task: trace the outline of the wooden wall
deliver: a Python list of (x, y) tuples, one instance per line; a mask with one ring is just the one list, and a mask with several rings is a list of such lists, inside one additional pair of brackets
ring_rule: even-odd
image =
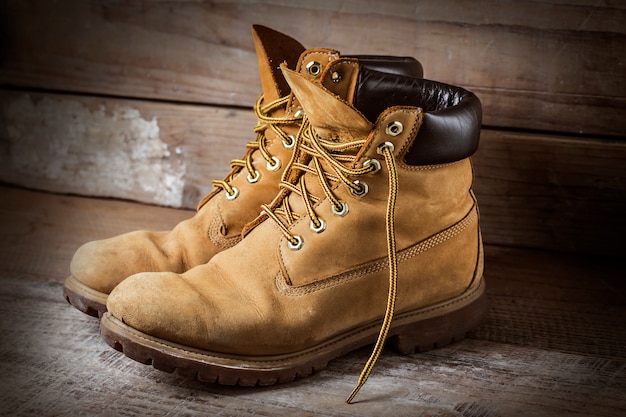
[(0, 181), (48, 191), (129, 199), (160, 205), (191, 208), (210, 188), (211, 179), (225, 176), (230, 159), (241, 156), (256, 121), (250, 109), (261, 90), (249, 25), (258, 22), (289, 34), (308, 46), (334, 47), (345, 53), (412, 55), (422, 61), (426, 77), (466, 87), (478, 94), (484, 106), (484, 126), (480, 148), (475, 157), (476, 190), (481, 208), (483, 230), (486, 243), (620, 256), (626, 228), (626, 5), (618, 0), (472, 1), (303, 1), (283, 0), (247, 1), (128, 1), (100, 0), (20, 1), (0, 0)]

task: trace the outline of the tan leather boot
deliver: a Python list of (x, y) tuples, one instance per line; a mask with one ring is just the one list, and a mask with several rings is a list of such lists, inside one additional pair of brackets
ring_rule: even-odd
[[(64, 295), (69, 302), (83, 312), (96, 316), (106, 311), (106, 300), (111, 290), (127, 277), (139, 272), (166, 271), (181, 273), (194, 266), (205, 263), (217, 253), (240, 242), (242, 227), (258, 215), (261, 204), (269, 202), (276, 195), (281, 176), (293, 153), (293, 139), (301, 126), (302, 117), (297, 113), (287, 114), (285, 110), (290, 99), (290, 89), (278, 67), (281, 62), (312, 79), (317, 79), (328, 63), (339, 58), (338, 51), (326, 49), (305, 49), (298, 41), (264, 26), (253, 26), (252, 32), (257, 53), (263, 92), (254, 109), (259, 122), (255, 130), (257, 138), (247, 145), (247, 152), (242, 158), (231, 161), (231, 173), (223, 180), (213, 181), (215, 189), (200, 202), (196, 214), (168, 232), (136, 231), (111, 238), (87, 243), (77, 250), (70, 265), (71, 275), (65, 282)], [(400, 73), (422, 76), (422, 67), (418, 61), (407, 57), (366, 56), (361, 57), (370, 67), (393, 73)]]
[(127, 279), (111, 293), (100, 330), (106, 342), (132, 358), (160, 369), (224, 384), (261, 385), (287, 381), (325, 367), (329, 360), (370, 343), (377, 342), (350, 401), (367, 378), (386, 339), (403, 354), (444, 345), (462, 337), (480, 323), (486, 311), (483, 259), (478, 208), (472, 190), (473, 175), (470, 157), (477, 147), (481, 123), (481, 106), (476, 96), (464, 89), (422, 79), (385, 74), (366, 69), (354, 59), (338, 59), (322, 71), (320, 85), (284, 67), (285, 76), (307, 116), (297, 137), (296, 157), (286, 173), (278, 195), (244, 231), (245, 238), (234, 247), (213, 257), (208, 263), (181, 274), (167, 273), (138, 274)]

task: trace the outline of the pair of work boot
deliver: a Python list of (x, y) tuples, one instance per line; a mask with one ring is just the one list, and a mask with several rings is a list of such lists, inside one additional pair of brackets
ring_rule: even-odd
[(404, 354), (443, 345), (463, 337), (481, 322), (486, 312), (483, 258), (478, 209), (472, 189), (473, 173), (470, 158), (477, 148), (481, 124), (481, 104), (475, 95), (463, 89), (422, 78), (422, 65), (413, 58), (380, 56), (343, 56), (331, 49), (306, 49), (294, 39), (262, 26), (252, 27), (263, 91), (254, 109), (258, 120), (256, 139), (248, 144), (244, 158), (233, 160), (229, 176), (213, 183), (215, 189), (201, 201), (195, 215), (168, 232), (138, 231), (83, 245), (74, 256), (64, 290), (67, 301), (88, 314), (101, 315), (101, 333), (107, 343), (134, 359), (163, 370), (223, 384), (266, 385), (288, 381), (324, 368), (331, 359), (374, 342), (374, 347), (348, 403), (366, 381), (386, 341)]

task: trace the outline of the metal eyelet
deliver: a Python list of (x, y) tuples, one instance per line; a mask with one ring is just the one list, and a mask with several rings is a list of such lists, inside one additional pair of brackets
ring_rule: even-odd
[(225, 198), (230, 201), (235, 200), (239, 195), (239, 189), (236, 187), (232, 187), (232, 193), (228, 193), (228, 191), (227, 190)]
[(356, 179), (353, 183), (358, 187), (358, 190), (351, 188), (350, 189), (353, 195), (358, 196), (363, 196), (367, 194), (369, 189), (367, 184)]
[(403, 124), (397, 121), (392, 121), (394, 122), (389, 123), (386, 128), (386, 133), (389, 135), (394, 137), (399, 135), (403, 130)]
[(296, 119), (304, 117), (305, 113), (302, 109), (300, 109), (296, 111), (294, 115), (294, 119), (295, 117)]
[(301, 249), (303, 245), (303, 240), (300, 236), (296, 235), (294, 235), (293, 238), (296, 242), (297, 243), (294, 243), (290, 240), (288, 240), (288, 247), (292, 250), (296, 251)]
[[(284, 137), (282, 140), (283, 147), (286, 149), (290, 149), (294, 147), (296, 141), (294, 136), (292, 135), (288, 135), (286, 139)], [(286, 140), (287, 138), (288, 140), (288, 141)]]
[(267, 169), (270, 171), (276, 171), (280, 168), (281, 164), (281, 160), (274, 156), (271, 159), (272, 162), (268, 161), (267, 164)]
[(332, 203), (331, 206), (331, 210), (334, 215), (342, 217), (346, 215), (349, 211), (349, 207), (347, 203), (343, 201), (339, 201), (339, 202), (342, 206), (340, 210), (338, 210)]
[(385, 155), (383, 153), (383, 149), (388, 148), (386, 149), (390, 149), (392, 153), (394, 152), (395, 148), (394, 144), (390, 142), (384, 142), (377, 147), (377, 153), (381, 155)]
[(368, 159), (370, 160), (366, 160), (363, 164), (363, 168), (367, 168), (367, 167), (371, 166), (375, 167), (369, 172), (371, 173), (375, 173), (381, 170), (382, 167), (380, 163), (377, 159)]
[(311, 61), (306, 65), (306, 69), (308, 74), (314, 77), (316, 77), (320, 75), (322, 71), (322, 64), (316, 61)]
[(247, 181), (250, 183), (257, 183), (261, 176), (261, 174), (259, 171), (255, 170), (254, 172), (254, 176), (252, 176), (249, 172), (247, 176)]
[(313, 232), (318, 233), (320, 233), (324, 231), (326, 227), (326, 223), (323, 219), (319, 218), (318, 217), (319, 224), (320, 222), (319, 226), (316, 226), (312, 220), (310, 223), (310, 228)]

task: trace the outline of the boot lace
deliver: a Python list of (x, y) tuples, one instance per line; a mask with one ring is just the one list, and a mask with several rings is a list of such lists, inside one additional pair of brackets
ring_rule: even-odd
[[(301, 217), (290, 208), (289, 195), (296, 194), (302, 199), (311, 223), (311, 230), (322, 231), (325, 227), (324, 220), (315, 212), (314, 205), (322, 199), (308, 192), (304, 173), (313, 174), (318, 180), (325, 196), (331, 203), (332, 213), (342, 216), (348, 213), (348, 204), (337, 198), (332, 191), (333, 185), (339, 182), (345, 185), (357, 196), (368, 192), (365, 184), (350, 178), (377, 171), (380, 167), (378, 161), (363, 164), (363, 168), (351, 168), (358, 152), (367, 141), (357, 140), (346, 143), (338, 143), (319, 138), (305, 116), (301, 129), (296, 138), (297, 150), (303, 155), (299, 158), (292, 158), (289, 169), (299, 171), (295, 181), (280, 181), (281, 194), (272, 205), (262, 205), (262, 212), (274, 221), (288, 241), (290, 248), (296, 250), (301, 248), (304, 243), (301, 237), (291, 233), (289, 227)], [(394, 313), (397, 294), (397, 263), (395, 229), (394, 220), (398, 186), (398, 177), (393, 152), (394, 148), (392, 143), (386, 142), (379, 146), (377, 150), (384, 158), (388, 172), (389, 188), (386, 212), (386, 229), (387, 251), (389, 266), (389, 289), (385, 314), (375, 346), (360, 375), (356, 386), (346, 401), (351, 403), (368, 378), (381, 353), (390, 328)]]
[(229, 183), (245, 168), (247, 172), (249, 182), (256, 182), (260, 174), (255, 168), (253, 162), (254, 153), (258, 150), (266, 161), (268, 170), (277, 170), (280, 166), (280, 161), (269, 152), (267, 148), (267, 139), (265, 133), (268, 129), (274, 131), (281, 140), (286, 148), (292, 148), (295, 144), (295, 138), (284, 131), (282, 127), (286, 125), (293, 125), (299, 123), (302, 118), (300, 115), (294, 116), (276, 117), (270, 116), (274, 111), (285, 107), (289, 101), (289, 95), (281, 98), (264, 105), (263, 95), (261, 95), (255, 104), (254, 110), (258, 121), (254, 129), (256, 135), (256, 139), (246, 144), (247, 151), (243, 158), (239, 159), (233, 159), (230, 164), (231, 172), (222, 180), (213, 180), (212, 185), (219, 189), (223, 189), (227, 194), (227, 198), (232, 199), (236, 198), (238, 194), (238, 190)]

